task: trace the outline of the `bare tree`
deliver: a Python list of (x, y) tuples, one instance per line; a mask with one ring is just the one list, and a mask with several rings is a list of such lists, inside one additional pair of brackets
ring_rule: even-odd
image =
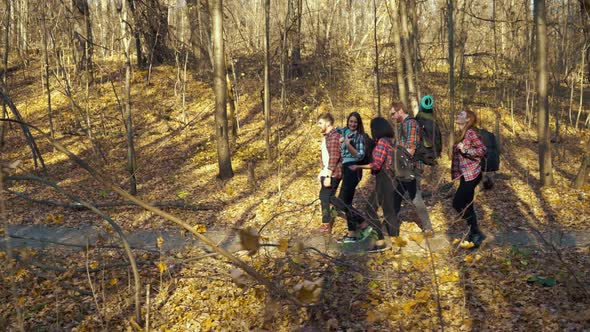
[(264, 94), (263, 98), (264, 108), (265, 130), (265, 142), (267, 154), (268, 161), (272, 163), (272, 149), (270, 139), (271, 128), (270, 109), (270, 91), (269, 76), (270, 54), (270, 28), (269, 24), (270, 16), (270, 0), (265, 0), (264, 6), (265, 16), (265, 29), (264, 50), (265, 54), (264, 67)]
[(120, 14), (120, 20), (122, 36), (122, 42), (125, 58), (125, 69), (124, 114), (127, 132), (127, 152), (128, 166), (127, 166), (130, 177), (130, 192), (133, 196), (137, 193), (136, 166), (136, 156), (134, 146), (134, 132), (132, 120), (131, 103), (131, 56), (130, 52), (131, 36), (128, 20), (128, 1), (121, 1), (122, 6), (119, 8)]
[[(8, 60), (10, 47), (10, 34), (11, 0), (5, 0), (5, 4), (6, 12), (5, 10), (6, 19), (4, 20), (5, 24), (4, 37), (4, 46), (3, 63), (2, 86), (4, 93), (8, 93), (7, 89), (8, 87), (7, 82)], [(0, 148), (4, 146), (5, 135), (6, 127), (6, 122), (2, 122), (0, 126)], [(3, 119), (7, 118), (8, 114), (6, 104), (2, 100), (2, 117)]]
[(51, 99), (49, 62), (48, 53), (47, 41), (48, 37), (46, 19), (46, 11), (47, 5), (46, 1), (43, 1), (43, 8), (41, 11), (41, 19), (40, 17), (41, 27), (42, 46), (44, 65), (44, 87), (46, 91), (47, 97), (48, 116), (50, 128), (50, 135), (53, 140), (55, 137), (53, 120)]
[(215, 133), (217, 144), (217, 149), (219, 173), (219, 178), (224, 179), (229, 179), (234, 175), (231, 163), (231, 155), (229, 147), (227, 111), (226, 107), (227, 101), (226, 72), (224, 56), (223, 23), (223, 7), (222, 0), (212, 0), (208, 2), (212, 22), (211, 31), (213, 46), (214, 68), (215, 117)]
[(540, 177), (541, 185), (546, 186), (553, 184), (550, 138), (549, 123), (549, 105), (547, 91), (548, 78), (547, 69), (547, 40), (545, 0), (535, 0), (535, 21), (537, 34), (536, 39), (537, 80), (538, 106), (538, 117), (537, 130), (539, 146), (539, 155)]
[(455, 116), (454, 101), (455, 96), (454, 85), (454, 32), (453, 9), (453, 0), (447, 0), (448, 30), (448, 52), (449, 74), (449, 97), (450, 119), (449, 149), (449, 155), (453, 154), (452, 153), (452, 148), (454, 144), (454, 120)]
[(590, 137), (589, 137), (586, 144), (583, 160), (577, 175), (574, 180), (573, 185), (575, 189), (581, 189), (582, 187), (586, 182), (590, 168)]
[(373, 9), (374, 19), (373, 23), (374, 33), (373, 32), (374, 38), (374, 48), (375, 52), (374, 65), (375, 87), (377, 98), (377, 112), (378, 116), (381, 116), (381, 98), (380, 85), (379, 62), (379, 51), (377, 33), (377, 9), (376, 0), (373, 0)]
[(407, 94), (405, 81), (404, 76), (404, 67), (402, 55), (402, 47), (400, 37), (399, 9), (399, 0), (392, 0), (391, 16), (392, 26), (392, 30), (394, 49), (395, 55), (396, 75), (400, 101), (405, 105), (408, 105), (408, 98)]
[(407, 7), (405, 2), (400, 1), (400, 16), (402, 32), (402, 47), (404, 55), (406, 70), (406, 80), (408, 89), (409, 105), (411, 109), (412, 114), (416, 115), (418, 112), (418, 98), (415, 86), (415, 78), (412, 61), (411, 49), (411, 42), (409, 39), (409, 27), (407, 11)]

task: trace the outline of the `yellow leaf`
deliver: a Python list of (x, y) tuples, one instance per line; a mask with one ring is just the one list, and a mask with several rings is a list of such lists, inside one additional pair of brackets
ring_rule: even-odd
[(401, 247), (405, 247), (407, 245), (407, 241), (405, 240), (401, 237), (392, 237), (392, 242), (397, 246), (401, 248)]
[(18, 299), (17, 303), (19, 306), (23, 306), (25, 302), (25, 297), (21, 296)]
[(358, 272), (354, 274), (355, 279), (358, 284), (361, 284), (363, 282), (364, 278), (364, 277), (360, 272), (359, 274)]
[(157, 265), (160, 273), (162, 273), (166, 271), (167, 269), (167, 264), (165, 262), (159, 261)]
[(99, 262), (95, 261), (92, 261), (89, 265), (90, 268), (93, 269), (93, 270), (98, 268), (99, 266)]
[(459, 246), (464, 249), (469, 249), (474, 247), (474, 243), (469, 241), (463, 241)]
[(442, 283), (449, 282), (455, 282), (459, 281), (459, 278), (458, 273), (454, 272), (456, 273), (450, 272), (452, 273), (447, 273), (442, 275), (440, 279), (441, 284)]
[(113, 278), (109, 281), (109, 285), (112, 286), (116, 286), (118, 284), (118, 280), (117, 278)]
[(205, 225), (200, 224), (196, 226), (196, 231), (201, 234), (207, 232), (207, 229)]
[(475, 256), (475, 262), (479, 262), (477, 261), (481, 260), (482, 256), (478, 254)]
[(455, 238), (452, 243), (453, 245), (457, 245), (460, 241), (459, 239)]
[(409, 239), (417, 243), (421, 243), (424, 239), (424, 237), (423, 235), (418, 233), (413, 233), (415, 234), (410, 234)]
[(285, 238), (283, 238), (279, 240), (279, 243), (278, 250), (282, 252), (288, 252), (289, 240)]
[(467, 263), (472, 263), (474, 259), (473, 258), (471, 255), (467, 255), (466, 257), (465, 255), (464, 261)]
[(407, 314), (411, 313), (413, 308), (415, 304), (415, 302), (413, 300), (405, 302), (402, 306), (402, 310)]
[(157, 243), (157, 248), (161, 248), (164, 242), (164, 240), (162, 236), (159, 236), (157, 239), (156, 245)]

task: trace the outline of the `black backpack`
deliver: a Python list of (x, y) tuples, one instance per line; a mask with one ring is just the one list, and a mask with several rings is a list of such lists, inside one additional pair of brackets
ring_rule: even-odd
[(400, 145), (388, 141), (388, 144), (393, 148), (388, 151), (390, 155), (390, 160), (391, 164), (389, 166), (390, 177), (393, 179), (397, 179), (403, 182), (407, 182), (411, 181), (415, 179), (415, 162), (414, 158), (405, 148)]
[(371, 138), (368, 134), (364, 134), (358, 139), (363, 139), (364, 145), (364, 156), (362, 160), (357, 164), (361, 165), (364, 165), (369, 164), (373, 161), (372, 154), (376, 144), (375, 140)]
[(420, 143), (416, 149), (414, 156), (415, 160), (420, 161), (427, 165), (434, 165), (437, 163), (436, 159), (439, 158), (442, 152), (442, 136), (440, 130), (433, 119), (424, 116), (420, 111), (414, 119), (418, 122), (420, 138)]
[(498, 171), (500, 166), (500, 156), (499, 149), (496, 138), (494, 134), (484, 129), (480, 129), (480, 135), (483, 143), (486, 147), (486, 155), (481, 159), (480, 164), (481, 168), (483, 172), (491, 172)]

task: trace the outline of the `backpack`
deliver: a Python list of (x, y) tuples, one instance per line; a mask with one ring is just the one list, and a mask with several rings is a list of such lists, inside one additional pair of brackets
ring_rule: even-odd
[(484, 129), (480, 129), (480, 134), (482, 141), (486, 148), (486, 155), (481, 159), (480, 164), (482, 172), (491, 172), (498, 171), (500, 166), (500, 156), (499, 149), (496, 138), (494, 134)]
[(393, 179), (397, 179), (403, 182), (407, 182), (411, 181), (415, 179), (415, 163), (414, 158), (405, 148), (400, 145), (396, 144), (393, 145), (391, 141), (387, 143), (393, 148), (388, 151), (390, 163), (389, 167), (390, 177)]
[(437, 163), (436, 159), (439, 158), (442, 152), (442, 136), (440, 130), (433, 119), (423, 115), (425, 113), (419, 112), (415, 118), (418, 123), (420, 138), (420, 143), (417, 147), (414, 156), (415, 160), (420, 161), (427, 165), (434, 165)]
[(362, 138), (359, 139), (364, 139), (364, 155), (363, 159), (358, 162), (359, 165), (364, 165), (369, 164), (373, 161), (372, 154), (376, 144), (375, 140), (371, 138), (368, 134), (363, 134)]

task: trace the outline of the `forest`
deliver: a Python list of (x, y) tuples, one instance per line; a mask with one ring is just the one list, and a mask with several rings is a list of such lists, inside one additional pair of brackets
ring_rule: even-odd
[[(2, 102), (0, 126), (0, 331), (590, 331), (590, 0), (4, 0), (0, 2), (0, 95)], [(487, 167), (495, 157), (499, 167)]]

